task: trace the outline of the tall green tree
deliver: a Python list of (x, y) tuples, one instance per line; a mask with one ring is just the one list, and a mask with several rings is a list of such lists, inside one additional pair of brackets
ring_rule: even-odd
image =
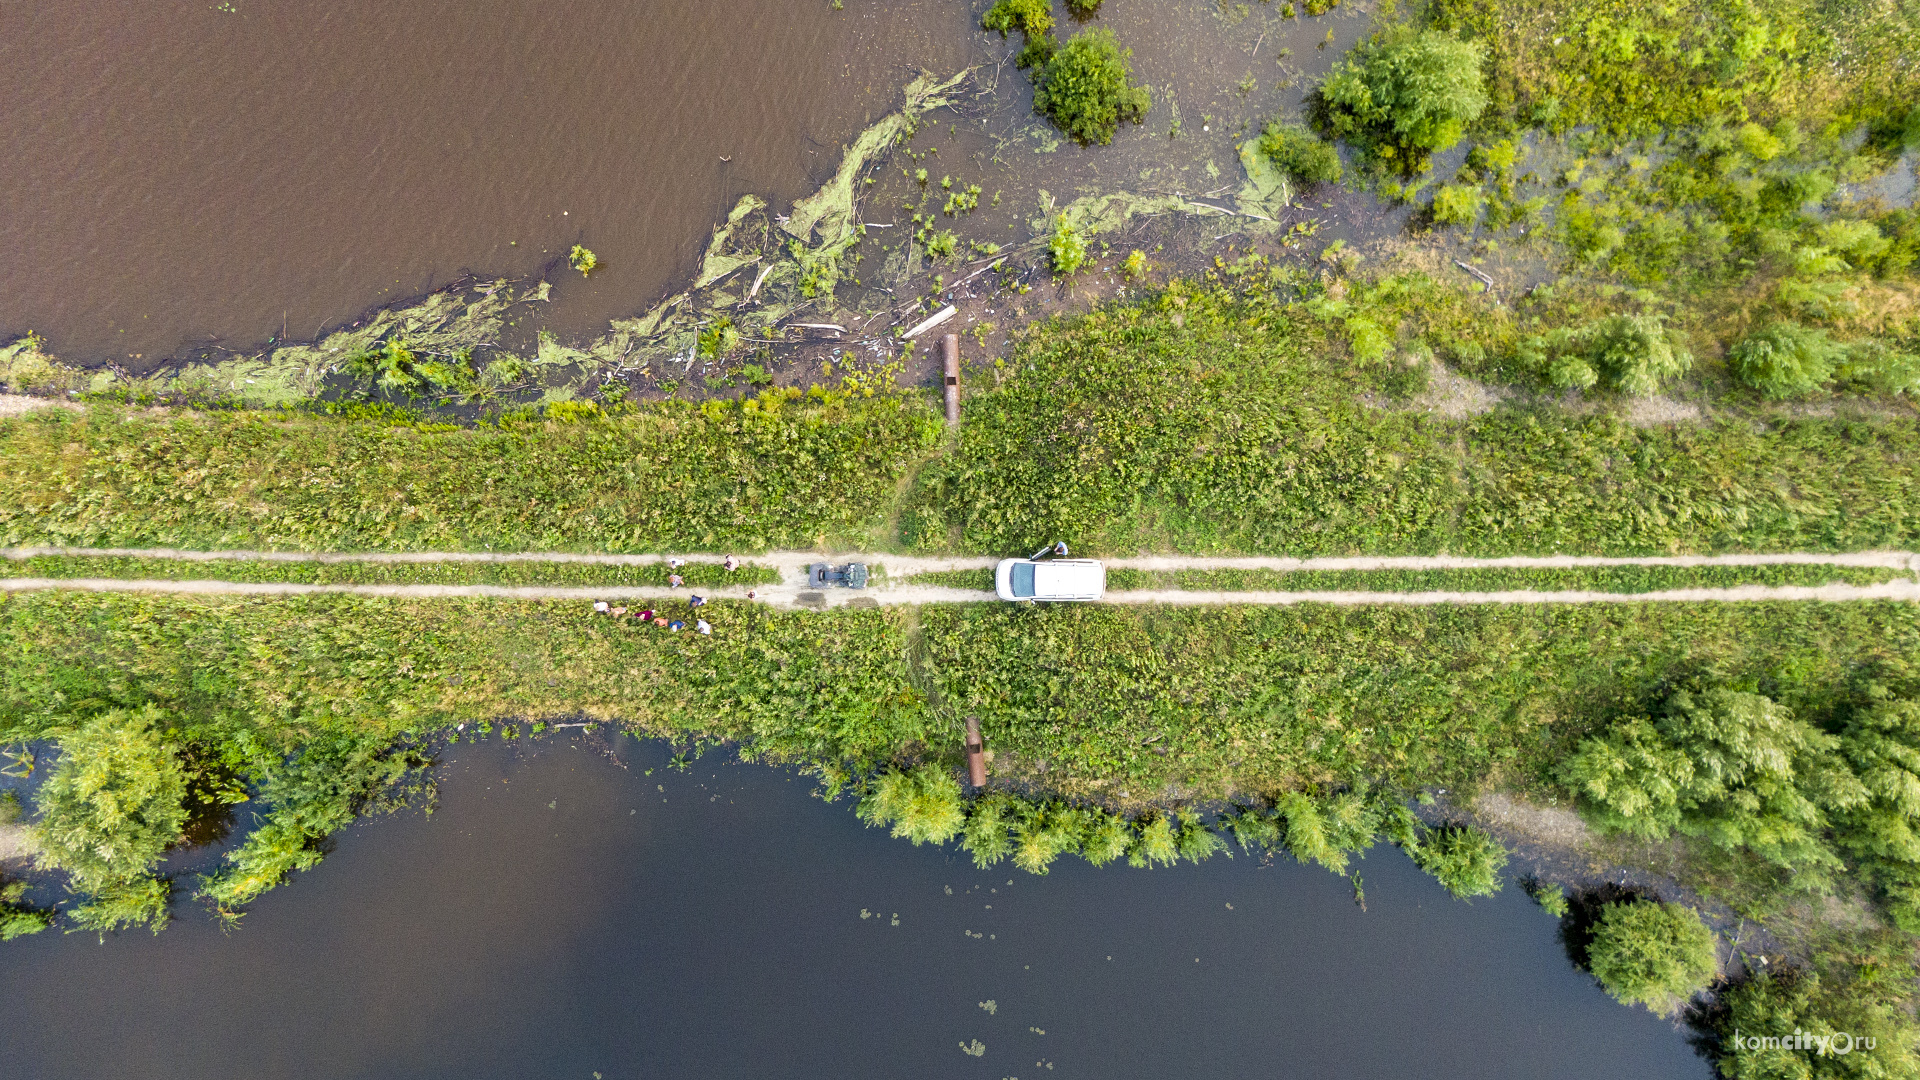
[(182, 831), (186, 820), (187, 779), (178, 757), (157, 730), (166, 717), (157, 707), (149, 706), (136, 711), (116, 710), (98, 716), (59, 736), (60, 759), (37, 795), (37, 837), (42, 868), (66, 870), (79, 887), (86, 888), (145, 874)]
[(1867, 800), (1836, 815), (1836, 839), (1843, 849), (1858, 860), (1887, 896), (1889, 912), (1898, 926), (1910, 933), (1920, 933), (1920, 701), (1896, 699), (1882, 686), (1869, 688), (1867, 704), (1855, 712), (1841, 736), (1841, 750), (1865, 789)]
[(1830, 815), (1866, 805), (1868, 792), (1834, 752), (1839, 741), (1793, 716), (1789, 709), (1761, 695), (1724, 688), (1675, 692), (1658, 721), (1630, 717), (1605, 733), (1584, 741), (1560, 772), (1561, 779), (1576, 791), (1587, 819), (1606, 830), (1656, 840), (1677, 830), (1725, 848), (1747, 850), (1815, 885), (1840, 864), (1824, 838)]
[(1714, 935), (1691, 908), (1647, 900), (1634, 900), (1605, 905), (1596, 922), (1588, 949), (1589, 968), (1609, 994), (1626, 1004), (1642, 1004), (1662, 1014), (1706, 988), (1717, 971)]

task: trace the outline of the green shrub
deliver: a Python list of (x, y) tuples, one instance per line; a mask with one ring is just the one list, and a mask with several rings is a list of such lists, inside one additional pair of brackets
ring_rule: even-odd
[(1653, 841), (1678, 830), (1729, 850), (1745, 850), (1795, 875), (1802, 886), (1815, 887), (1840, 865), (1823, 838), (1829, 812), (1850, 810), (1867, 802), (1867, 791), (1833, 755), (1839, 741), (1794, 716), (1789, 709), (1761, 695), (1723, 688), (1673, 693), (1657, 723), (1635, 716), (1581, 743), (1559, 774), (1580, 795), (1582, 813), (1600, 828)]
[(39, 860), (43, 868), (67, 870), (78, 889), (91, 890), (144, 875), (182, 831), (186, 818), (187, 779), (177, 756), (156, 728), (167, 718), (157, 707), (147, 706), (139, 710), (113, 710), (59, 735), (61, 756), (53, 772), (36, 794)]
[(1011, 31), (1017, 30), (1031, 36), (1047, 35), (1051, 30), (1054, 23), (1049, 0), (999, 0), (983, 15), (982, 24), (984, 29), (999, 32), (1003, 38)]
[(1875, 392), (1891, 395), (1905, 394), (1911, 397), (1920, 397), (1920, 353), (1897, 349), (1883, 342), (1869, 340), (1848, 345), (1845, 359), (1836, 370), (1837, 377), (1851, 383), (1855, 383)]
[(1086, 253), (1084, 241), (1068, 221), (1065, 214), (1058, 214), (1056, 218), (1055, 228), (1049, 239), (1049, 250), (1053, 267), (1057, 274), (1072, 275), (1084, 264)]
[(1301, 126), (1270, 122), (1259, 142), (1259, 150), (1296, 181), (1303, 183), (1331, 183), (1339, 181), (1344, 173), (1336, 148)]
[(1477, 219), (1484, 203), (1483, 193), (1477, 185), (1463, 184), (1447, 184), (1440, 187), (1435, 193), (1432, 205), (1433, 220), (1440, 224), (1470, 225)]
[(1540, 906), (1542, 910), (1555, 918), (1564, 918), (1570, 910), (1569, 898), (1561, 884), (1542, 882), (1536, 879), (1529, 879), (1526, 885), (1527, 894)]
[(53, 912), (22, 905), (27, 886), (25, 882), (7, 882), (0, 877), (0, 943), (39, 932), (47, 928), (53, 922)]
[(1137, 835), (1127, 855), (1129, 865), (1138, 868), (1173, 865), (1181, 855), (1173, 820), (1165, 813), (1155, 813), (1146, 818), (1139, 826)]
[(1464, 135), (1466, 126), (1479, 118), (1489, 102), (1481, 73), (1482, 47), (1442, 32), (1394, 27), (1367, 44), (1356, 47), (1347, 59), (1336, 65), (1319, 89), (1320, 109), (1331, 132), (1370, 150), (1408, 174), (1426, 168), (1429, 153), (1456, 145)]
[(1776, 401), (1801, 396), (1818, 390), (1830, 380), (1837, 366), (1845, 357), (1844, 347), (1832, 341), (1823, 330), (1804, 327), (1788, 322), (1775, 322), (1743, 339), (1729, 352), (1729, 368), (1736, 379)]
[(1664, 381), (1685, 374), (1691, 367), (1692, 355), (1676, 344), (1659, 314), (1620, 315), (1609, 316), (1578, 327), (1558, 329), (1523, 339), (1516, 348), (1519, 362), (1558, 387), (1583, 389), (1601, 383), (1608, 388), (1639, 397), (1659, 392)]
[(1014, 864), (1023, 870), (1038, 875), (1046, 874), (1052, 861), (1060, 855), (1080, 850), (1082, 838), (1082, 825), (1080, 812), (1057, 802), (1024, 801), (1014, 825), (1012, 857)]
[(1181, 857), (1197, 863), (1225, 849), (1225, 843), (1220, 837), (1205, 826), (1197, 815), (1189, 812), (1183, 812), (1178, 815), (1179, 825), (1174, 839), (1175, 846)]
[(959, 783), (948, 771), (936, 765), (927, 764), (908, 771), (890, 770), (872, 778), (868, 793), (858, 805), (857, 815), (869, 824), (892, 825), (892, 837), (909, 839), (917, 846), (924, 843), (943, 844), (961, 833), (967, 822)]
[(1893, 922), (1908, 933), (1920, 933), (1920, 701), (1896, 699), (1882, 686), (1868, 689), (1867, 701), (1854, 712), (1840, 738), (1840, 750), (1865, 789), (1867, 800), (1834, 814), (1838, 844), (1858, 860), (1872, 882), (1884, 893)]
[(1111, 31), (1097, 26), (1080, 33), (1061, 46), (1034, 72), (1036, 108), (1069, 136), (1082, 143), (1109, 144), (1120, 121), (1142, 122), (1152, 103), (1148, 88), (1129, 86), (1131, 49), (1121, 49)]
[(1500, 875), (1508, 860), (1508, 853), (1496, 838), (1481, 830), (1467, 826), (1445, 826), (1429, 831), (1411, 851), (1415, 863), (1434, 877), (1456, 897), (1492, 896), (1501, 886)]
[(171, 890), (170, 882), (146, 874), (142, 874), (113, 881), (88, 890), (86, 902), (68, 910), (67, 917), (79, 929), (92, 930), (103, 935), (125, 927), (144, 925), (157, 935), (169, 922), (168, 906)]
[(335, 735), (314, 738), (296, 754), (283, 761), (274, 756), (252, 768), (257, 801), (267, 807), (266, 819), (224, 858), (230, 865), (201, 879), (199, 894), (227, 914), (282, 882), (290, 874), (310, 868), (321, 860), (318, 843), (362, 814), (397, 808), (426, 783), (417, 781), (428, 760), (412, 751), (388, 749), (384, 739)]
[(1132, 848), (1137, 835), (1134, 826), (1124, 818), (1112, 814), (1100, 813), (1091, 823), (1084, 836), (1082, 843), (1082, 855), (1088, 862), (1096, 866), (1102, 866), (1127, 855)]
[(1067, 7), (1074, 15), (1082, 17), (1089, 17), (1097, 13), (1102, 4), (1103, 0), (1066, 0)]
[(1714, 934), (1691, 908), (1653, 901), (1637, 900), (1606, 904), (1596, 921), (1588, 949), (1588, 967), (1608, 993), (1623, 1003), (1644, 1005), (1663, 1014), (1706, 988), (1717, 971)]
[[(1873, 1080), (1920, 1075), (1920, 1035), (1912, 1017), (1912, 939), (1882, 930), (1820, 935), (1802, 963), (1748, 964), (1746, 974), (1716, 992), (1713, 1005), (1695, 1021), (1718, 1043), (1721, 1074), (1731, 1080)], [(1784, 1035), (1798, 1031), (1820, 1038), (1843, 1034), (1851, 1038), (1826, 1047), (1763, 1046), (1759, 1038), (1734, 1049), (1734, 1037)]]
[(961, 836), (962, 847), (970, 853), (977, 867), (985, 869), (995, 865), (1009, 854), (1012, 848), (1009, 827), (1017, 817), (1019, 805), (1010, 797), (1001, 793), (993, 793), (975, 800), (967, 812)]

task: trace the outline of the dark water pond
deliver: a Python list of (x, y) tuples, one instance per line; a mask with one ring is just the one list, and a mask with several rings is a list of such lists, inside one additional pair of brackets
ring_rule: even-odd
[(621, 767), (581, 743), (458, 746), (448, 755), (438, 812), (406, 814), (349, 830), (322, 866), (264, 898), (231, 934), (189, 910), (159, 937), (40, 934), (0, 950), (0, 1056), (10, 1077), (517, 1078), (753, 1077), (1158, 1078), (1172, 1077), (1707, 1078), (1709, 1070), (1668, 1022), (1616, 1005), (1567, 964), (1553, 924), (1512, 887), (1488, 901), (1457, 903), (1391, 848), (1362, 862), (1369, 910), (1356, 908), (1347, 882), (1316, 868), (1223, 858), (1170, 870), (1094, 869), (1069, 858), (1042, 879), (1003, 866), (994, 871), (860, 827), (847, 806), (813, 799), (811, 782), (771, 768), (709, 761), (675, 773), (661, 749), (624, 742)]

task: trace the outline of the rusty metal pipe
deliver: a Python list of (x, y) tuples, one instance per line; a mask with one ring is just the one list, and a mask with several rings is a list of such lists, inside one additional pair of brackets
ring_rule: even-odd
[(948, 334), (943, 337), (943, 343), (945, 375), (945, 401), (947, 425), (952, 426), (957, 425), (960, 419), (959, 362), (959, 338), (957, 334)]
[(966, 720), (965, 747), (971, 785), (977, 789), (985, 787), (987, 778), (984, 757), (984, 745), (977, 717), (969, 716)]

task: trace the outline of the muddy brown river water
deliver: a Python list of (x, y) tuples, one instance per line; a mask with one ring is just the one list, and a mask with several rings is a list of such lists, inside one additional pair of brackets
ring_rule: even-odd
[(690, 268), (713, 221), (746, 191), (789, 202), (833, 170), (847, 135), (891, 107), (916, 65), (957, 69), (970, 51), (969, 9), (953, 3), (853, 1), (837, 13), (821, 1), (735, 0), (693, 5), (647, 0), (496, 0), (461, 4), (344, 0), (317, 5), (277, 0), (169, 0), (133, 5), (0, 1), (0, 341), (32, 329), (74, 357), (131, 359), (218, 340), (246, 345), (282, 331), (299, 339), (393, 298), (419, 294), (466, 271), (531, 274), (583, 238), (602, 256), (605, 270), (563, 291), (550, 322), (563, 331), (590, 333), (652, 301)]

